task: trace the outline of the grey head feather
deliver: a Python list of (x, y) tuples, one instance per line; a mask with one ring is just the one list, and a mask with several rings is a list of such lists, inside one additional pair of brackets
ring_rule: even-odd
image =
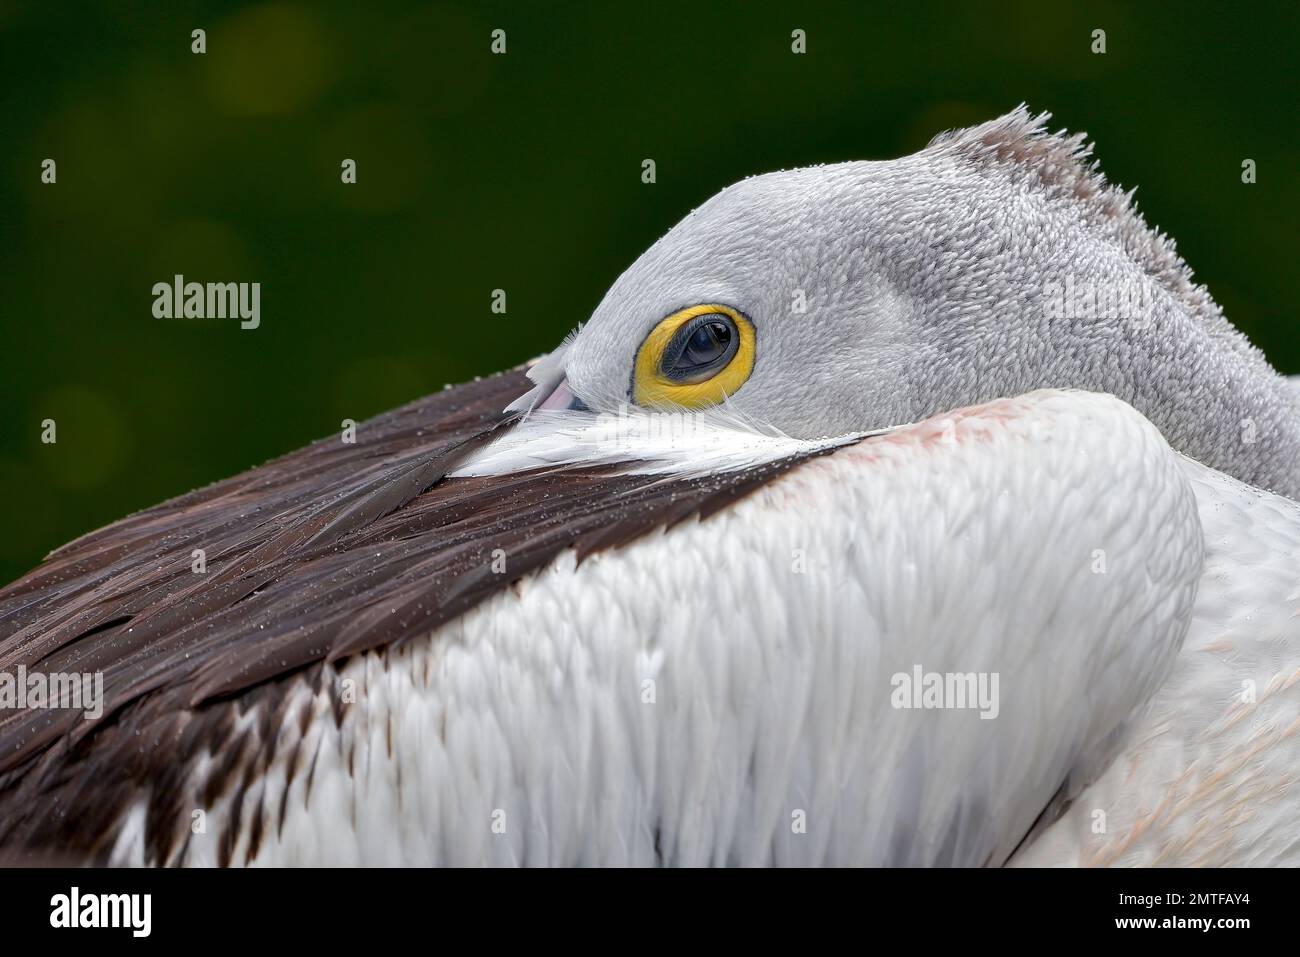
[(665, 317), (686, 306), (722, 302), (749, 316), (758, 340), (753, 373), (728, 401), (739, 413), (795, 437), (812, 438), (902, 424), (951, 409), (1047, 387), (1109, 392), (1132, 404), (1156, 425), (1174, 448), (1245, 481), (1296, 497), (1300, 492), (1300, 416), (1294, 392), (1236, 329), (1178, 255), (1171, 239), (1146, 225), (1128, 193), (1105, 182), (1083, 134), (1050, 133), (1047, 114), (1033, 116), (1023, 106), (985, 124), (940, 135), (919, 153), (891, 161), (828, 165), (757, 175), (726, 188), (684, 218), (619, 276), (588, 322), (544, 372), (551, 379), (562, 369), (574, 394), (594, 411), (611, 411), (630, 401), (634, 359), (647, 334)]

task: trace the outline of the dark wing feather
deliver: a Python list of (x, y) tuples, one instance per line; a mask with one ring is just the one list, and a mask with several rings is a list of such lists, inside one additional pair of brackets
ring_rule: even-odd
[[(430, 632), (574, 545), (580, 558), (697, 514), (709, 515), (796, 464), (792, 459), (704, 479), (668, 479), (617, 474), (610, 468), (539, 470), (506, 477), (446, 479), (447, 471), (513, 421), (500, 410), (531, 386), (521, 372), (512, 371), (444, 391), (361, 424), (355, 445), (328, 438), (257, 468), (132, 516), (57, 549), (39, 568), (0, 592), (0, 671), (103, 672), (105, 715), (96, 722), (70, 710), (0, 710), (0, 848), (106, 855), (124, 801), (149, 785), (148, 842), (154, 861), (167, 861), (178, 845), (176, 821), (189, 799), (207, 802), (224, 789), (247, 788), (273, 752), (290, 681), (320, 682), (333, 661)], [(182, 780), (199, 745), (222, 758), (202, 783)], [(237, 730), (236, 716), (256, 704), (265, 727)], [(492, 573), (492, 552), (499, 547), (507, 555), (507, 574)], [(205, 549), (208, 572), (192, 573), (191, 552)]]

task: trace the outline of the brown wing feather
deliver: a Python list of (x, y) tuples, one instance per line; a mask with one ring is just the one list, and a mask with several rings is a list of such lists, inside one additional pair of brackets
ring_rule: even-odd
[[(152, 861), (168, 862), (179, 849), (188, 804), (249, 786), (274, 754), (290, 684), (320, 681), (338, 659), (426, 634), (574, 546), (580, 555), (626, 544), (649, 530), (715, 511), (794, 465), (794, 459), (705, 479), (671, 479), (616, 474), (610, 469), (539, 470), (507, 477), (445, 479), (459, 460), (512, 422), (500, 410), (530, 386), (516, 370), (444, 391), (361, 424), (355, 445), (328, 438), (255, 469), (131, 516), (58, 549), (40, 567), (0, 592), (0, 671), (103, 672), (105, 715), (94, 722), (71, 710), (0, 711), (0, 848), (78, 853), (104, 859), (126, 802), (148, 785), (147, 839)], [(196, 749), (222, 756), (202, 782), (186, 780)], [(239, 728), (236, 717), (256, 704), (263, 725)], [(191, 572), (191, 551), (205, 549), (208, 573)], [(492, 573), (492, 552), (504, 549), (509, 574)]]

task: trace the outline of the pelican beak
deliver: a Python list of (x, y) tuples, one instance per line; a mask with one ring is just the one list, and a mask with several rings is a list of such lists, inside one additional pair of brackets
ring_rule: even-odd
[(507, 406), (505, 411), (526, 414), (539, 409), (556, 410), (590, 411), (588, 407), (572, 392), (564, 375), (560, 373), (552, 377), (541, 377), (534, 388)]
[(541, 409), (580, 411), (589, 411), (588, 407), (573, 392), (569, 386), (566, 378), (561, 378), (552, 391), (541, 400), (534, 408)]

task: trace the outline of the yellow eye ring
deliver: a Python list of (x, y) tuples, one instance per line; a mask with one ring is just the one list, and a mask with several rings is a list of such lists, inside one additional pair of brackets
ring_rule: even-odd
[[(633, 398), (638, 405), (663, 408), (679, 407), (695, 409), (717, 404), (740, 388), (751, 375), (755, 359), (755, 330), (749, 320), (735, 309), (715, 303), (692, 306), (674, 313), (661, 321), (649, 334), (639, 349), (634, 366)], [(704, 381), (694, 382), (675, 381), (664, 374), (662, 366), (665, 356), (679, 330), (699, 316), (720, 315), (729, 318), (739, 335), (735, 351), (725, 366)]]

